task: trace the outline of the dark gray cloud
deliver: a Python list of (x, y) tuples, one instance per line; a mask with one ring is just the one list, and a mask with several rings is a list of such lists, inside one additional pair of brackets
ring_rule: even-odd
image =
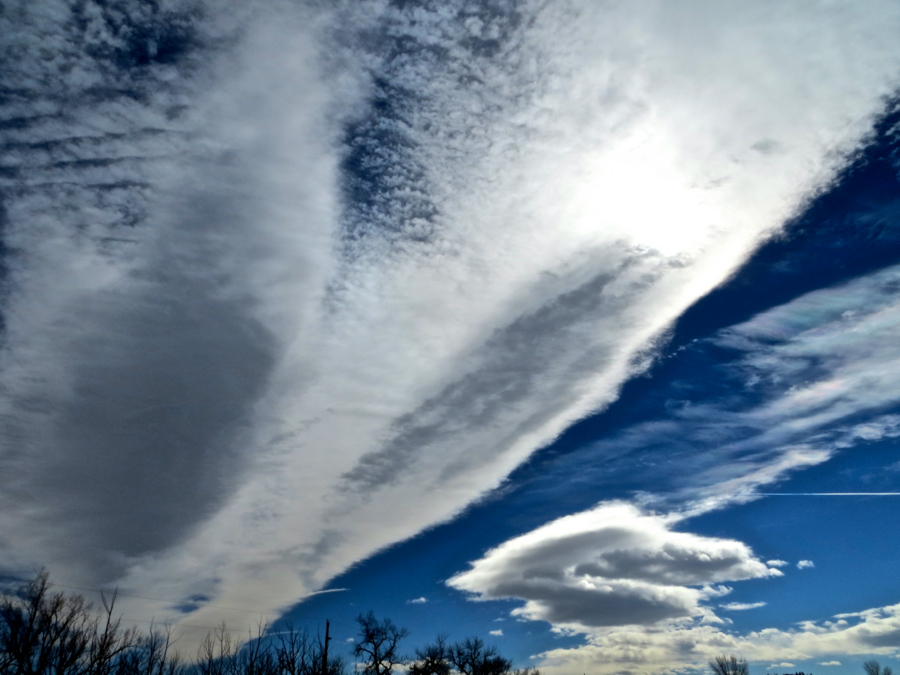
[[(5, 476), (4, 503), (6, 514), (22, 513), (45, 555), (92, 561), (108, 575), (121, 572), (104, 566), (176, 543), (230, 495), (240, 463), (235, 441), (274, 364), (273, 339), (253, 315), (247, 300), (228, 292), (229, 281), (242, 270), (223, 267), (221, 241), (231, 236), (240, 247), (241, 210), (234, 201), (181, 185), (185, 204), (174, 205), (172, 191), (161, 201), (161, 177), (176, 170), (177, 161), (197, 162), (185, 153), (191, 128), (182, 120), (190, 104), (192, 83), (209, 57), (199, 3), (86, 3), (10, 3), (2, 11), (5, 96), (2, 101), (4, 163), (2, 197), (6, 220), (3, 233), (8, 299), (2, 309), (6, 323), (0, 462)], [(208, 164), (199, 169), (213, 175), (222, 171)]]
[[(351, 469), (343, 474), (339, 492), (365, 502), (376, 498), (379, 493), (408, 483), (424, 473), (422, 468), (438, 460), (442, 467), (428, 477), (433, 490), (438, 490), (451, 481), (466, 477), (501, 458), (521, 436), (537, 432), (573, 405), (581, 394), (573, 384), (586, 381), (621, 358), (614, 344), (610, 344), (602, 330), (597, 329), (597, 316), (610, 317), (617, 330), (633, 320), (627, 316), (629, 307), (658, 282), (669, 264), (653, 252), (630, 251), (620, 243), (584, 253), (590, 264), (542, 279), (529, 295), (546, 299), (538, 308), (494, 331), (473, 353), (458, 361), (462, 376), (416, 409), (391, 422), (389, 438), (376, 451), (362, 455)], [(314, 549), (332, 551), (325, 538)], [(592, 269), (606, 267), (601, 261), (613, 268), (591, 276)], [(625, 364), (639, 370), (643, 365), (637, 360)], [(319, 552), (311, 557), (304, 554), (304, 560), (321, 560)]]
[[(461, 367), (469, 372), (413, 412), (394, 422), (395, 437), (377, 452), (362, 456), (357, 466), (344, 475), (349, 489), (369, 491), (404, 480), (408, 473), (415, 471), (418, 451), (435, 444), (459, 441), (461, 433), (494, 428), (506, 430), (489, 445), (482, 443), (475, 451), (457, 454), (459, 460), (449, 464), (437, 480), (442, 483), (480, 462), (491, 462), (521, 436), (536, 431), (574, 403), (580, 393), (572, 384), (589, 379), (616, 359), (616, 346), (604, 340), (602, 335), (592, 335), (598, 316), (622, 317), (633, 302), (657, 282), (666, 263), (656, 256), (613, 246), (592, 254), (595, 267), (599, 259), (614, 261), (615, 268), (598, 274), (572, 290), (550, 296), (540, 308), (495, 331)], [(501, 422), (514, 410), (518, 421), (512, 428)], [(546, 378), (548, 370), (557, 374), (555, 389)], [(566, 286), (564, 281), (555, 278), (549, 286)], [(584, 274), (584, 269), (572, 272), (573, 280)], [(548, 396), (548, 401), (538, 397), (538, 391)], [(548, 294), (535, 289), (535, 296)]]
[(745, 560), (737, 551), (711, 557), (708, 553), (687, 548), (674, 544), (665, 544), (657, 551), (643, 551), (615, 550), (601, 555), (593, 561), (576, 566), (573, 573), (577, 576), (587, 576), (626, 579), (642, 579), (656, 583), (680, 585), (710, 584), (725, 579), (739, 579), (740, 572), (735, 573)]
[(545, 587), (535, 584), (513, 584), (499, 585), (496, 591), (510, 597), (529, 597), (528, 607), (521, 614), (531, 619), (543, 620), (555, 624), (572, 624), (589, 627), (629, 625), (646, 625), (667, 620), (687, 617), (696, 613), (696, 607), (691, 597), (685, 597), (675, 593), (666, 593), (650, 588), (632, 588), (615, 584), (607, 584), (599, 588)]
[(866, 630), (860, 630), (859, 635), (860, 642), (865, 645), (877, 648), (900, 648), (900, 628), (893, 628), (886, 631), (877, 632)]

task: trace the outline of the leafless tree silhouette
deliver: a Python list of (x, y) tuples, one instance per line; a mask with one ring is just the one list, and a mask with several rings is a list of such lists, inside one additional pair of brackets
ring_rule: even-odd
[(714, 675), (749, 675), (749, 667), (746, 659), (738, 657), (734, 655), (726, 655), (722, 654), (714, 657), (709, 663)]
[(406, 660), (399, 652), (399, 642), (408, 635), (408, 630), (404, 628), (397, 628), (389, 618), (379, 622), (371, 610), (366, 616), (360, 615), (357, 619), (359, 626), (359, 639), (354, 648), (355, 657), (363, 659), (361, 663), (364, 675), (391, 675), (394, 669), (405, 664)]
[(863, 667), (867, 675), (892, 675), (892, 669), (889, 667), (882, 668), (877, 660), (871, 660), (864, 663)]

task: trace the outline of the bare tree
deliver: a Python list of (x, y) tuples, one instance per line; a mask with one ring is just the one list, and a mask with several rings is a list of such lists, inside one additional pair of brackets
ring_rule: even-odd
[(187, 675), (187, 668), (183, 660), (174, 652), (172, 635), (169, 626), (158, 628), (151, 625), (149, 634), (140, 637), (134, 647), (123, 654), (118, 663), (117, 675)]
[(863, 667), (867, 675), (892, 675), (892, 669), (889, 667), (882, 668), (877, 660), (871, 660), (864, 663)]
[(407, 660), (398, 652), (399, 642), (408, 635), (408, 630), (404, 628), (398, 628), (387, 618), (379, 622), (371, 610), (366, 616), (360, 615), (357, 619), (359, 626), (359, 640), (354, 648), (354, 653), (357, 658), (362, 659), (363, 673), (367, 675), (391, 675), (395, 668), (404, 665)]
[(115, 592), (110, 599), (101, 593), (104, 611), (99, 617), (94, 613), (93, 606), (80, 595), (67, 595), (61, 592), (52, 592), (48, 572), (41, 571), (15, 593), (4, 595), (0, 600), (0, 673), (12, 675), (114, 675), (126, 653), (139, 643), (136, 629), (121, 630), (121, 619), (114, 616)]
[(101, 599), (104, 609), (104, 613), (94, 621), (87, 649), (87, 667), (84, 675), (110, 675), (117, 669), (120, 658), (135, 647), (138, 643), (139, 637), (137, 629), (133, 627), (123, 631), (121, 627), (121, 617), (114, 617), (114, 608), (117, 594), (114, 590), (109, 600), (101, 591)]
[(311, 675), (314, 671), (313, 658), (313, 650), (310, 644), (308, 631), (297, 629), (289, 622), (283, 630), (276, 633), (277, 640), (274, 649), (280, 675)]
[(238, 675), (237, 665), (238, 659), (237, 654), (242, 645), (240, 641), (234, 638), (224, 622), (221, 626), (206, 635), (199, 648), (194, 667), (198, 675)]
[(236, 664), (236, 668), (240, 675), (278, 675), (278, 662), (274, 653), (273, 645), (267, 641), (265, 637), (269, 627), (267, 623), (259, 622), (257, 628), (255, 637), (248, 629), (248, 638), (238, 650)]
[(446, 643), (446, 637), (440, 634), (434, 642), (420, 649), (416, 649), (416, 659), (412, 663), (408, 671), (408, 675), (450, 675), (452, 666), (449, 653), (450, 649)]
[(449, 651), (449, 658), (454, 667), (463, 675), (504, 675), (510, 672), (512, 667), (512, 662), (500, 656), (495, 647), (486, 647), (480, 638), (472, 637), (452, 646)]
[[(324, 643), (321, 638), (311, 639), (307, 631), (299, 631), (289, 624), (286, 630), (270, 635), (268, 625), (262, 622), (242, 641), (234, 637), (224, 624), (207, 635), (198, 651), (196, 661), (186, 664), (175, 651), (171, 629), (151, 626), (148, 634), (140, 634), (136, 628), (122, 629), (122, 618), (115, 615), (116, 595), (101, 594), (102, 609), (99, 613), (81, 596), (52, 592), (47, 572), (42, 572), (14, 593), (0, 594), (0, 675), (323, 675)], [(346, 665), (340, 657), (328, 658), (326, 675), (344, 675)], [(389, 621), (379, 627), (392, 626)]]
[(749, 667), (746, 659), (738, 657), (734, 655), (726, 655), (722, 654), (715, 657), (709, 661), (709, 665), (715, 675), (749, 675)]
[[(324, 642), (320, 635), (312, 639), (307, 630), (299, 630), (289, 622), (284, 625), (283, 629), (270, 636), (272, 640), (274, 656), (278, 669), (279, 675), (321, 675), (324, 656)], [(339, 656), (330, 655), (327, 664), (327, 675), (343, 675), (345, 668), (344, 660)]]

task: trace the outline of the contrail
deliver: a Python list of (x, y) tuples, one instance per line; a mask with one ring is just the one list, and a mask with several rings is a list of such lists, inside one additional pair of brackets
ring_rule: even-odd
[(900, 492), (823, 492), (817, 493), (807, 492), (805, 493), (756, 493), (762, 496), (900, 496)]

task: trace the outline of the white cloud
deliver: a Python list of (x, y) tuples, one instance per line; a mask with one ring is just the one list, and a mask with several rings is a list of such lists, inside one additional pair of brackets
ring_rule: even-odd
[(424, 597), (418, 597), (420, 598), (410, 599), (412, 600), (407, 600), (407, 604), (423, 604), (427, 603), (427, 599)]
[(551, 650), (542, 654), (537, 665), (541, 670), (553, 675), (575, 672), (603, 675), (626, 671), (637, 674), (669, 673), (684, 669), (702, 668), (710, 657), (720, 653), (741, 654), (751, 662), (789, 664), (798, 661), (844, 654), (848, 655), (895, 654), (900, 648), (900, 604), (853, 614), (851, 621), (802, 622), (796, 629), (784, 630), (769, 628), (742, 635), (724, 631), (717, 626), (696, 622), (676, 622), (655, 626), (633, 626), (591, 630), (586, 636), (587, 644), (573, 648)]
[(838, 666), (842, 665), (840, 661), (834, 660), (831, 661), (821, 662), (820, 661), (819, 665), (826, 666)]
[(487, 552), (470, 570), (457, 574), (447, 582), (451, 587), (471, 593), (478, 600), (517, 598), (526, 602), (511, 614), (531, 620), (546, 620), (558, 627), (586, 632), (592, 627), (632, 624), (648, 625), (667, 620), (690, 617), (718, 620), (703, 601), (729, 592), (722, 582), (782, 575), (755, 558), (749, 548), (737, 541), (700, 536), (671, 530), (678, 518), (645, 513), (630, 504), (611, 502), (582, 513), (561, 518)]
[(894, 266), (837, 286), (812, 292), (720, 332), (711, 343), (738, 352), (729, 366), (729, 376), (747, 387), (746, 399), (736, 394), (725, 403), (695, 404), (674, 408), (667, 419), (647, 421), (594, 444), (592, 451), (598, 457), (613, 453), (670, 451), (673, 443), (683, 449), (702, 447), (705, 452), (688, 452), (675, 477), (660, 476), (659, 485), (671, 480), (674, 487), (647, 498), (648, 503), (692, 501), (696, 513), (755, 498), (760, 487), (785, 479), (792, 472), (827, 461), (837, 452), (864, 443), (900, 436), (900, 416), (882, 412), (900, 403), (900, 396), (893, 383), (900, 370), (900, 348), (892, 337), (900, 327), (900, 301), (896, 293), (900, 266)]
[(815, 566), (813, 561), (809, 560), (800, 560), (797, 564), (798, 569), (812, 568)]
[(778, 667), (787, 668), (793, 668), (794, 664), (790, 662), (782, 662), (780, 663), (770, 664), (769, 668), (780, 668)]
[(759, 608), (765, 606), (766, 602), (746, 603), (731, 602), (733, 603), (729, 603), (718, 605), (723, 609), (730, 611), (740, 611)]
[(493, 636), (503, 636), (503, 632), (502, 629), (497, 629), (499, 630), (495, 630), (489, 631), (489, 634)]
[(770, 560), (766, 561), (766, 564), (771, 567), (783, 567), (789, 565), (789, 562), (782, 560), (775, 559), (777, 560)]
[[(739, 542), (673, 531), (685, 521), (685, 514), (657, 515), (622, 502), (609, 502), (585, 512), (562, 518), (494, 548), (446, 583), (471, 595), (471, 600), (520, 599), (524, 604), (511, 612), (515, 618), (548, 621), (555, 632), (584, 635), (584, 645), (548, 651), (538, 656), (540, 669), (554, 675), (575, 672), (603, 675), (626, 671), (639, 675), (648, 675), (701, 667), (717, 653), (738, 653), (755, 662), (782, 663), (841, 655), (900, 653), (900, 604), (834, 616), (831, 620), (802, 622), (790, 630), (771, 628), (740, 634), (726, 629), (733, 623), (718, 619), (709, 602), (732, 591), (725, 582), (782, 576), (782, 572), (759, 561), (748, 547)], [(719, 604), (725, 611), (740, 611), (766, 606), (764, 602)]]
[[(223, 606), (277, 612), (366, 556), (456, 514), (575, 420), (609, 403), (682, 310), (717, 284), (841, 167), (898, 81), (900, 8), (888, 1), (835, 8), (774, 3), (766, 9), (713, 2), (643, 4), (564, 1), (521, 7), (529, 21), (485, 11), (479, 23), (452, 19), (462, 13), (373, 2), (329, 3), (325, 12), (292, 3), (208, 3), (184, 65), (151, 64), (136, 78), (91, 56), (120, 48), (95, 4), (96, 21), (70, 22), (64, 2), (1, 17), (0, 35), (22, 59), (3, 74), (8, 90), (37, 92), (8, 111), (29, 123), (12, 133), (18, 148), (4, 243), (17, 252), (4, 302), (0, 547), (22, 566), (46, 562), (54, 573), (86, 586), (115, 580), (131, 594), (172, 599), (205, 594), (212, 602), (183, 620), (187, 625), (241, 625), (252, 618)], [(676, 564), (634, 566), (594, 539), (597, 567), (546, 581), (572, 591), (574, 612), (584, 594), (614, 598), (636, 616), (694, 616), (716, 589), (690, 586), (763, 573), (743, 544), (668, 531), (662, 518), (631, 514), (634, 551), (675, 554)], [(129, 617), (170, 616), (172, 604), (122, 598)], [(341, 163), (371, 140), (367, 171), (344, 174)], [(798, 393), (783, 410), (829, 399), (827, 386)], [(818, 462), (822, 454), (799, 448), (781, 468)], [(120, 14), (150, 21), (146, 3), (132, 2)], [(565, 612), (567, 608), (536, 597), (529, 612)], [(95, 97), (140, 86), (142, 96)], [(382, 113), (368, 103), (380, 95), (394, 107)], [(416, 54), (394, 54), (401, 42)]]

